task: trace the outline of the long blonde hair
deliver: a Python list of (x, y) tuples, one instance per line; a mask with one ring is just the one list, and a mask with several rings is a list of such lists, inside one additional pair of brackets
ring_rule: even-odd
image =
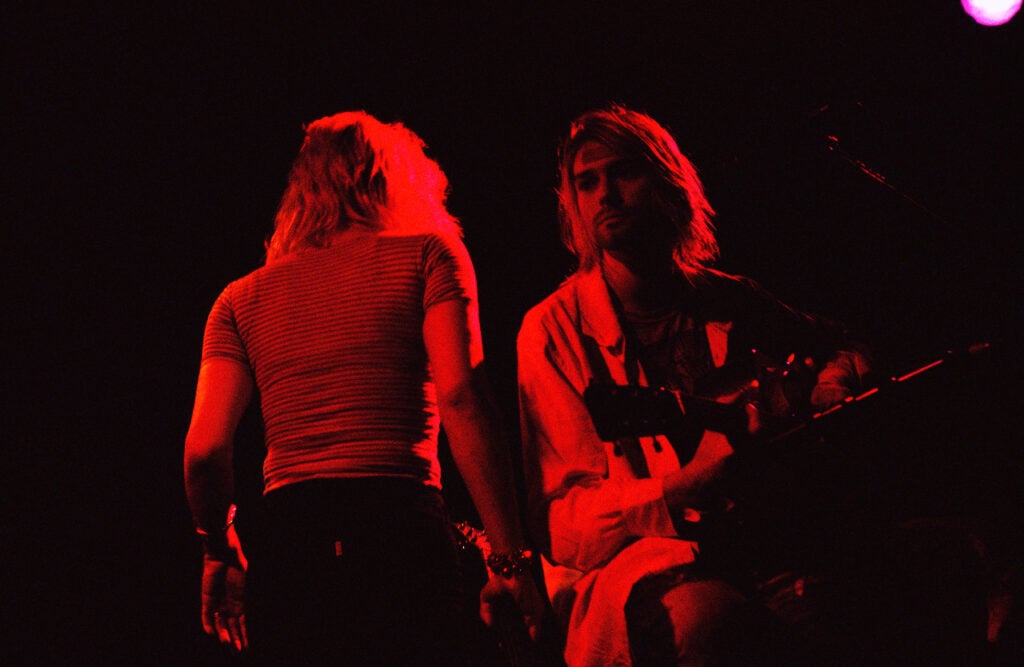
[(348, 111), (319, 119), (305, 127), (305, 139), (289, 173), (288, 183), (275, 218), (273, 234), (266, 243), (268, 263), (299, 250), (328, 246), (334, 234), (355, 225), (372, 230), (411, 235), (431, 231), (459, 235), (461, 231), (458, 220), (447, 211), (448, 180), (438, 163), (426, 156), (424, 140), (400, 123), (383, 123), (364, 111)]
[(677, 234), (673, 255), (677, 267), (687, 275), (713, 263), (719, 254), (712, 221), (714, 211), (707, 199), (695, 167), (681, 151), (670, 133), (649, 115), (615, 104), (587, 112), (577, 118), (559, 148), (559, 183), (557, 189), (562, 237), (564, 243), (577, 258), (581, 272), (597, 265), (599, 254), (592, 231), (579, 217), (572, 171), (573, 162), (581, 144), (592, 141), (605, 145), (626, 155), (634, 155), (644, 159), (658, 179), (657, 205), (675, 226)]

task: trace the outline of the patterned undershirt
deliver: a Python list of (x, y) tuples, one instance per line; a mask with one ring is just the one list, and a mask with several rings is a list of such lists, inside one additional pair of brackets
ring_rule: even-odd
[(697, 327), (692, 317), (684, 316), (681, 304), (675, 303), (660, 309), (643, 311), (623, 311), (626, 321), (640, 343), (638, 354), (650, 385), (677, 389), (687, 393), (693, 393), (695, 381), (711, 369), (711, 361), (707, 338), (703, 327)]

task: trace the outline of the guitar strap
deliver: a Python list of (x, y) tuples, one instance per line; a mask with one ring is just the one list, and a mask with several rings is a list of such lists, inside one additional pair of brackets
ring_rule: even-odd
[[(660, 360), (667, 367), (658, 369), (650, 368), (647, 364), (657, 364), (656, 358), (649, 355), (631, 320), (619, 310), (619, 316), (625, 338), (627, 371), (637, 376), (641, 370), (648, 379), (662, 377), (667, 386), (672, 389), (692, 393), (696, 379), (705, 375), (713, 368), (713, 353), (707, 331), (693, 319), (680, 312), (675, 314), (678, 318), (675, 325), (665, 332), (670, 349), (670, 357)], [(681, 430), (661, 433), (675, 451), (680, 465), (684, 465), (691, 460), (700, 441), (703, 429), (692, 425)], [(655, 450), (661, 452), (661, 445), (655, 440)], [(629, 379), (631, 383), (640, 384), (637, 377)]]
[(643, 450), (637, 438), (633, 436), (626, 436), (619, 439), (616, 443), (616, 447), (626, 458), (638, 479), (650, 478), (651, 476)]
[[(613, 447), (613, 453), (617, 456), (624, 456), (634, 474), (637, 479), (651, 478), (650, 472), (643, 449), (637, 437), (633, 436), (625, 436), (616, 440)], [(583, 347), (594, 380), (608, 384), (616, 384), (601, 352), (596, 341), (584, 335), (583, 340)], [(624, 349), (627, 384), (639, 384), (639, 361), (630, 357), (632, 345), (626, 344)]]

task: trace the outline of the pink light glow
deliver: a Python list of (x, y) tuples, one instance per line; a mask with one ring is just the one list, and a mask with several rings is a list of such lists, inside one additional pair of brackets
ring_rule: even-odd
[(961, 0), (964, 10), (978, 23), (985, 26), (998, 26), (1006, 23), (1018, 12), (1023, 0)]

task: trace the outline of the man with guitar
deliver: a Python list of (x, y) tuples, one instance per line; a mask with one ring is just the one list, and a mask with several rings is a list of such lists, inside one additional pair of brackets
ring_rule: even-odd
[[(525, 317), (518, 340), (521, 419), (531, 527), (543, 548), (546, 582), (555, 610), (567, 630), (565, 656), (568, 666), (650, 664), (759, 664), (770, 641), (761, 609), (740, 583), (727, 577), (708, 554), (708, 531), (734, 509), (729, 476), (736, 447), (762, 424), (765, 398), (754, 394), (755, 377), (739, 380), (721, 372), (752, 352), (784, 360), (811, 379), (804, 389), (785, 388), (784, 410), (798, 410), (800, 402), (822, 410), (857, 392), (868, 369), (867, 357), (847, 342), (841, 328), (799, 313), (782, 304), (750, 280), (709, 269), (718, 252), (710, 219), (713, 213), (695, 169), (666, 130), (649, 116), (617, 105), (580, 115), (560, 149), (560, 215), (564, 241), (580, 262), (578, 271)], [(729, 402), (745, 417), (739, 427), (699, 423), (670, 433), (623, 433), (603, 439), (583, 395), (594, 384), (659, 387)]]

